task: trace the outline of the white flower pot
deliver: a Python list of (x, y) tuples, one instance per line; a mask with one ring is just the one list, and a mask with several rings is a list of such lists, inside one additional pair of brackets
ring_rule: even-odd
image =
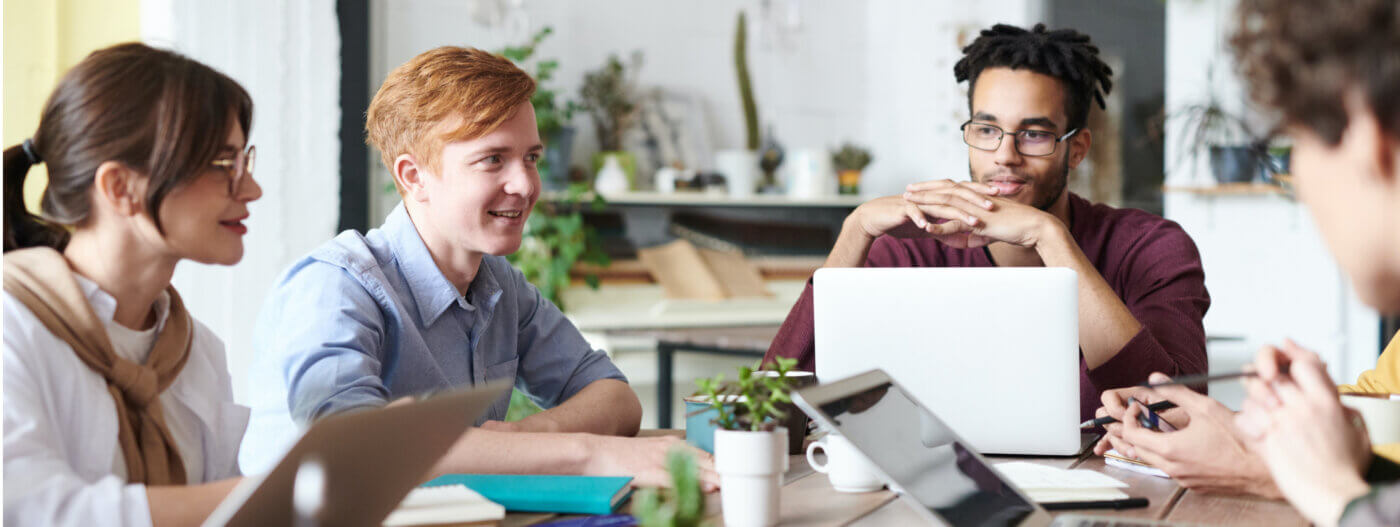
[(721, 496), (724, 524), (729, 527), (767, 527), (778, 523), (779, 504), (779, 490), (788, 461), (786, 429), (780, 427), (772, 432), (716, 430), (714, 440), (716, 469), (721, 479)]
[(730, 195), (734, 197), (751, 197), (755, 192), (759, 175), (758, 152), (745, 150), (721, 150), (715, 154), (715, 169), (726, 178), (726, 183)]
[(626, 173), (622, 167), (616, 154), (607, 154), (604, 163), (599, 171), (595, 180), (594, 187), (597, 192), (606, 196), (621, 194), (629, 189), (629, 185)]

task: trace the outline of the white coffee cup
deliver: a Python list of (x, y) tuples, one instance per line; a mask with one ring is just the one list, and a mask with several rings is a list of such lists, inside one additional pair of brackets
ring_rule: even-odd
[(1400, 399), (1394, 399), (1391, 394), (1341, 394), (1341, 401), (1343, 405), (1357, 410), (1364, 419), (1370, 440), (1373, 445), (1400, 443)]
[[(810, 466), (816, 471), (827, 475), (834, 489), (840, 492), (857, 493), (876, 491), (885, 486), (865, 456), (860, 452), (844, 437), (833, 434), (827, 434), (823, 438), (808, 445), (806, 452), (806, 458)], [(821, 465), (816, 462), (815, 453), (819, 448), (825, 452), (826, 462)]]

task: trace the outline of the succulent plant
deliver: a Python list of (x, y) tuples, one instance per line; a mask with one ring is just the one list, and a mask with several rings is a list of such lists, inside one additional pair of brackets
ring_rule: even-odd
[(838, 171), (851, 170), (859, 171), (864, 169), (872, 161), (872, 157), (870, 153), (867, 149), (848, 142), (842, 145), (840, 149), (832, 152), (832, 161), (834, 166)]

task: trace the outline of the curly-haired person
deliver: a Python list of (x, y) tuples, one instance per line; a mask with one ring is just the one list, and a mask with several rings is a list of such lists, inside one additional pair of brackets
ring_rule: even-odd
[[(1292, 166), (1299, 201), (1310, 209), (1330, 249), (1364, 301), (1384, 313), (1400, 313), (1400, 192), (1400, 82), (1400, 5), (1391, 0), (1300, 2), (1288, 0), (1241, 0), (1232, 47), (1257, 104), (1276, 114), (1281, 128), (1293, 141)], [(1179, 387), (1123, 390), (1105, 395), (1102, 413), (1120, 418), (1097, 451), (1111, 447), (1134, 454), (1166, 471), (1184, 485), (1285, 497), (1317, 525), (1400, 525), (1400, 486), (1369, 485), (1400, 479), (1400, 467), (1393, 462), (1400, 445), (1369, 445), (1359, 414), (1341, 407), (1337, 392), (1400, 393), (1400, 338), (1383, 352), (1376, 368), (1361, 375), (1355, 385), (1334, 386), (1318, 356), (1291, 343), (1262, 349), (1255, 361), (1261, 379), (1248, 381), (1250, 396), (1238, 416), (1214, 401)], [(1128, 394), (1143, 400), (1171, 399), (1179, 408), (1163, 416), (1169, 421), (1186, 422), (1194, 433), (1157, 433), (1136, 425), (1135, 412), (1120, 403)]]

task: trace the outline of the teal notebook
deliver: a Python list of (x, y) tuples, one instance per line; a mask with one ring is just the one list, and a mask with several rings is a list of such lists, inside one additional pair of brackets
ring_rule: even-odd
[(424, 484), (424, 488), (460, 484), (503, 506), (509, 511), (600, 515), (613, 513), (631, 494), (630, 477), (613, 477), (542, 475), (451, 474), (436, 478)]

